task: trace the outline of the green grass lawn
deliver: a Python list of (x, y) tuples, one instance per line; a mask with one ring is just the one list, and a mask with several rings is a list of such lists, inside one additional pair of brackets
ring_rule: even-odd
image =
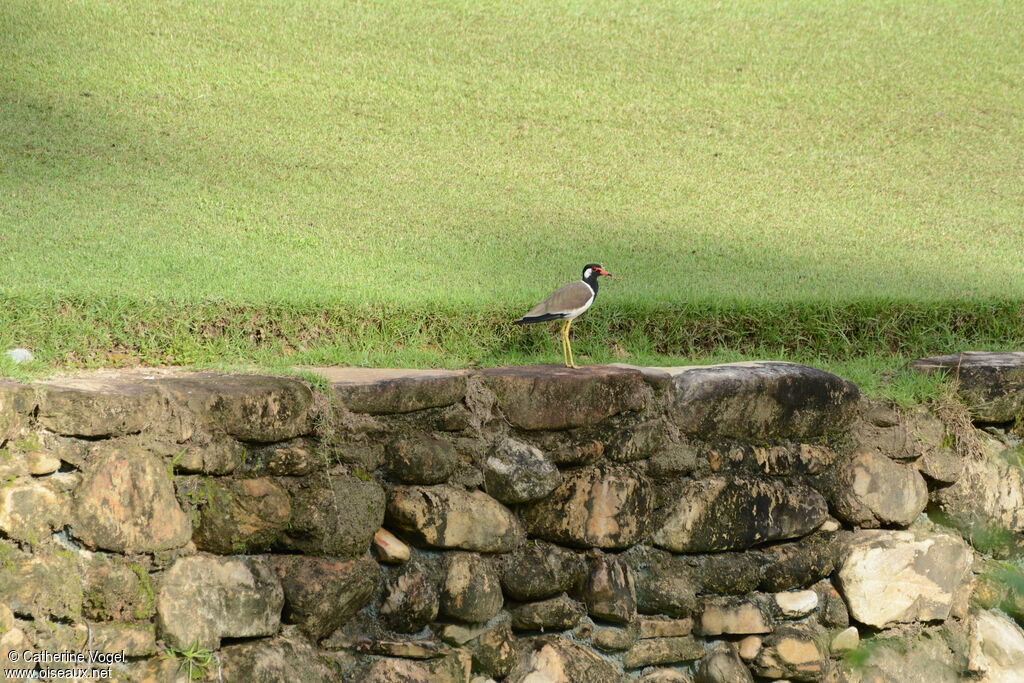
[(894, 356), (951, 351), (966, 345), (1008, 348), (1024, 343), (1024, 54), (1020, 42), (1024, 3), (987, 1), (554, 2), (106, 1), (5, 0), (0, 15), (0, 346), (31, 345), (46, 366), (116, 363), (309, 362), (446, 365), (560, 357), (549, 330), (515, 330), (504, 324), (595, 260), (617, 275), (579, 326), (578, 350), (595, 361), (761, 352), (790, 357)]

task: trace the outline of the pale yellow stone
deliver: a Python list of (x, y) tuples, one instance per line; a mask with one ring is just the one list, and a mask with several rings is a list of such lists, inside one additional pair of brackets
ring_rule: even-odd
[(853, 625), (835, 635), (831, 642), (831, 647), (832, 651), (837, 653), (844, 652), (856, 649), (859, 645), (860, 641), (858, 629)]
[(29, 471), (33, 475), (37, 476), (50, 474), (58, 470), (61, 465), (60, 459), (52, 455), (39, 451), (29, 453), (26, 457)]
[(400, 564), (408, 561), (410, 557), (410, 547), (384, 528), (380, 528), (374, 535), (373, 540), (373, 547), (378, 560), (385, 563), (396, 564)]
[(738, 646), (738, 655), (744, 660), (749, 661), (755, 659), (761, 650), (763, 640), (760, 636), (752, 635), (746, 637), (739, 641)]

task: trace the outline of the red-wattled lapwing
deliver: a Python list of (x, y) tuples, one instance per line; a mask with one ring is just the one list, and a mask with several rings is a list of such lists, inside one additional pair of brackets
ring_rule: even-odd
[(572, 321), (587, 310), (595, 301), (598, 291), (598, 277), (612, 275), (597, 264), (587, 264), (582, 271), (582, 279), (568, 284), (559, 289), (533, 308), (525, 315), (512, 323), (517, 325), (538, 323), (553, 320), (562, 320), (561, 333), (563, 356), (566, 367), (579, 368), (574, 362), (569, 334)]

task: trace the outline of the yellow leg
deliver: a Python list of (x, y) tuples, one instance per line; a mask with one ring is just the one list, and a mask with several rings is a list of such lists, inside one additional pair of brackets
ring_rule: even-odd
[(571, 348), (570, 331), (572, 320), (569, 320), (565, 330), (565, 341), (568, 351), (568, 362), (567, 366), (572, 368), (579, 369), (580, 366), (575, 364)]
[(568, 321), (562, 320), (560, 326), (560, 337), (562, 348), (563, 358), (563, 362), (568, 368), (569, 364), (567, 345), (567, 337), (566, 333)]

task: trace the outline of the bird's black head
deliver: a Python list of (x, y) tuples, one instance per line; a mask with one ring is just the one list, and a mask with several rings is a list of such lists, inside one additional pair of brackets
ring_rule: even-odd
[(583, 268), (582, 275), (582, 279), (585, 281), (596, 281), (599, 276), (611, 276), (611, 274), (603, 269), (599, 264), (588, 264)]

